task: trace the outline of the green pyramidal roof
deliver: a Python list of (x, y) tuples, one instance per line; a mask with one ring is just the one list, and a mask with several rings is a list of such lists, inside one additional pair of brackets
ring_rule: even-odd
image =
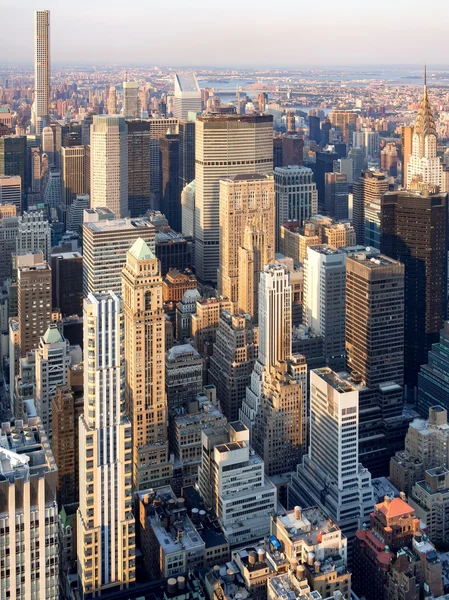
[(142, 238), (138, 238), (133, 245), (129, 251), (130, 254), (138, 260), (143, 260), (154, 259), (155, 257), (153, 253), (147, 244)]
[(43, 340), (45, 344), (49, 344), (61, 342), (63, 341), (63, 339), (57, 327), (55, 326), (49, 326), (46, 332), (43, 337)]

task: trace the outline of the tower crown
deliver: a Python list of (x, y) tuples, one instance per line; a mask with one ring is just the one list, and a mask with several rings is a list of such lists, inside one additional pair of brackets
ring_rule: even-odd
[(423, 95), (416, 121), (414, 133), (424, 138), (429, 135), (437, 136), (435, 121), (433, 111), (428, 97), (427, 82), (427, 73), (425, 68)]

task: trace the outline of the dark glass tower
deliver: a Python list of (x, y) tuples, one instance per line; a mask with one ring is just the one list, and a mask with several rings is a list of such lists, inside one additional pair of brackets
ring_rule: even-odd
[(127, 121), (128, 129), (128, 205), (129, 215), (133, 218), (143, 216), (150, 208), (150, 130), (148, 121), (135, 119)]
[(180, 192), (188, 184), (195, 179), (195, 122), (191, 121), (179, 121), (179, 178)]
[(162, 186), (161, 197), (161, 210), (165, 215), (171, 228), (177, 232), (181, 232), (181, 192), (179, 184), (179, 136), (175, 134), (167, 134), (164, 138), (160, 140), (161, 163), (161, 182)]

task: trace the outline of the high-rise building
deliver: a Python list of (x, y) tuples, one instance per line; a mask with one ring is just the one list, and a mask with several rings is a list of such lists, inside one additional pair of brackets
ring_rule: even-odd
[(35, 12), (34, 35), (34, 46), (35, 54), (34, 58), (35, 74), (35, 80), (34, 101), (32, 111), (32, 121), (35, 134), (40, 135), (44, 127), (48, 124), (49, 116), (50, 86), (50, 10), (40, 10)]
[(36, 410), (51, 444), (52, 438), (52, 399), (56, 392), (57, 387), (67, 384), (68, 371), (71, 361), (68, 341), (64, 339), (58, 329), (56, 324), (52, 324), (41, 338), (39, 344), (36, 354), (35, 374), (36, 378), (35, 392)]
[(338, 370), (343, 369), (345, 365), (345, 326), (346, 272), (345, 268), (346, 254), (341, 250), (324, 245), (307, 247), (307, 256), (304, 266), (303, 324), (309, 327), (312, 333), (323, 337), (324, 354), (327, 364)]
[(181, 196), (182, 232), (185, 237), (195, 238), (195, 198), (196, 184), (194, 179), (193, 181), (186, 185), (182, 191)]
[(388, 191), (389, 187), (388, 180), (384, 173), (369, 170), (364, 172), (354, 181), (353, 188), (353, 223), (356, 231), (357, 243), (363, 245), (380, 249), (380, 224), (381, 202), (383, 194)]
[(92, 208), (105, 207), (111, 209), (117, 218), (128, 216), (128, 151), (127, 126), (123, 116), (113, 115), (94, 115), (91, 131), (90, 166), (90, 186), (91, 204)]
[(246, 395), (246, 389), (250, 384), (251, 375), (258, 352), (258, 328), (254, 326), (249, 315), (236, 315), (224, 310), (221, 314), (212, 355), (210, 359), (210, 367), (208, 373), (208, 379), (216, 388), (221, 409), (228, 420), (233, 421), (238, 420), (241, 407)]
[(317, 503), (336, 522), (348, 539), (348, 550), (354, 537), (355, 530), (368, 520), (374, 504), (370, 473), (359, 463), (358, 450), (359, 393), (348, 381), (343, 380), (331, 369), (325, 367), (310, 371), (310, 444), (309, 453), (298, 467), (297, 472), (292, 478), (288, 491), (290, 504), (301, 506), (312, 506)]
[(148, 121), (137, 119), (127, 120), (128, 130), (128, 205), (129, 215), (133, 218), (143, 216), (151, 207), (150, 184), (151, 180), (150, 157), (150, 130)]
[(22, 194), (25, 194), (26, 186), (26, 176), (27, 170), (26, 166), (27, 162), (27, 137), (19, 135), (1, 136), (0, 139), (0, 176), (19, 176), (22, 183)]
[(202, 113), (201, 91), (199, 87), (197, 79), (194, 73), (176, 73), (174, 79), (174, 103), (173, 114), (176, 119), (189, 120), (189, 112), (198, 113)]
[(65, 223), (67, 223), (67, 214), (77, 195), (81, 195), (86, 194), (87, 190), (86, 185), (86, 178), (90, 177), (90, 173), (86, 173), (86, 155), (84, 146), (76, 146), (72, 147), (61, 147), (62, 203), (62, 217)]
[(441, 190), (443, 168), (440, 159), (437, 155), (437, 133), (435, 120), (428, 96), (426, 76), (425, 77), (423, 95), (413, 132), (412, 141), (412, 151), (410, 155), (407, 167), (407, 187), (410, 187), (413, 176), (420, 176), (423, 182), (439, 187)]
[(55, 159), (55, 139), (54, 132), (52, 128), (48, 126), (43, 128), (41, 135), (42, 153), (46, 155), (49, 166), (56, 166)]
[(57, 308), (63, 318), (75, 315), (82, 316), (83, 286), (83, 256), (78, 252), (54, 252), (50, 258), (52, 273), (52, 302), (53, 308)]
[(194, 348), (191, 344), (183, 344), (174, 346), (167, 350), (165, 357), (165, 385), (168, 409), (173, 414), (187, 405), (190, 401), (195, 400), (197, 395), (202, 391), (203, 385), (203, 378), (204, 360)]
[(16, 240), (18, 233), (18, 218), (13, 216), (11, 217), (2, 217), (0, 220), (0, 255), (4, 258), (0, 262), (0, 284), (1, 286), (6, 279), (10, 279), (12, 274), (12, 256), (15, 252), (16, 248)]
[(61, 211), (62, 196), (63, 194), (61, 178), (61, 171), (55, 167), (50, 167), (44, 178), (42, 193), (44, 203), (48, 206), (49, 209), (57, 209)]
[(0, 517), (2, 525), (0, 529), (0, 546), (6, 557), (0, 565), (1, 588), (6, 598), (59, 600), (58, 515), (58, 506), (56, 500), (56, 488), (57, 466), (49, 445), (44, 428), (37, 417), (2, 423), (1, 430), (0, 463), (1, 467), (0, 490)]
[(183, 190), (185, 186), (192, 182), (195, 177), (195, 122), (180, 120), (179, 123), (179, 181), (180, 189)]
[(195, 313), (191, 315), (191, 335), (194, 345), (199, 352), (207, 354), (207, 350), (215, 343), (221, 313), (226, 310), (232, 312), (233, 305), (231, 301), (226, 298), (220, 297), (213, 297), (209, 298), (201, 298), (197, 300)]
[(126, 253), (138, 238), (142, 238), (154, 252), (155, 244), (155, 233), (154, 226), (146, 219), (115, 219), (113, 213), (105, 209), (98, 208), (85, 211), (83, 230), (84, 253), (83, 258), (83, 288), (84, 298), (89, 292), (110, 290), (120, 294), (121, 288), (121, 271), (126, 261)]
[(320, 211), (324, 211), (325, 205), (325, 174), (334, 172), (334, 162), (340, 158), (339, 154), (335, 150), (334, 146), (327, 146), (321, 151), (316, 152), (316, 162), (310, 165), (313, 171), (316, 184), (316, 188), (318, 193), (318, 207)]
[(19, 342), (20, 356), (25, 356), (27, 352), (37, 347), (40, 339), (45, 333), (52, 320), (51, 287), (52, 272), (41, 252), (37, 254), (29, 254), (17, 257), (18, 303)]
[(147, 488), (156, 482), (166, 485), (170, 479), (173, 467), (169, 460), (167, 429), (168, 412), (165, 385), (165, 336), (164, 327), (165, 315), (163, 310), (162, 281), (159, 263), (152, 251), (143, 239), (138, 238), (126, 255), (126, 263), (122, 272), (122, 286), (124, 302), (124, 346), (127, 350), (126, 355), (126, 403), (133, 433), (133, 487), (139, 490)]
[(275, 185), (276, 213), (276, 248), (279, 252), (280, 240), (280, 228), (286, 221), (297, 221), (302, 228), (304, 222), (318, 212), (318, 194), (312, 170), (310, 168), (301, 166), (276, 167), (274, 174)]
[(180, 147), (178, 135), (167, 132), (166, 136), (160, 140), (161, 164), (161, 194), (160, 209), (165, 215), (171, 228), (176, 232), (180, 232), (182, 227), (181, 200), (181, 190), (179, 186), (179, 151)]
[(34, 211), (30, 212), (24, 212), (22, 216), (18, 218), (18, 231), (16, 241), (16, 255), (35, 254), (42, 252), (45, 260), (49, 260), (51, 245), (51, 231), (49, 222), (45, 217), (43, 211)]
[(107, 107), (108, 113), (109, 114), (117, 114), (117, 97), (116, 90), (115, 86), (110, 86), (109, 90)]
[[(275, 225), (274, 184), (273, 175), (262, 175), (257, 174), (239, 175), (222, 179), (220, 183), (220, 206), (219, 210), (220, 238), (218, 278), (218, 292), (237, 304), (239, 296), (239, 276), (242, 266), (240, 262), (240, 250), (245, 244), (245, 235), (248, 228), (257, 232), (262, 236), (263, 242), (260, 247), (253, 248), (255, 253), (261, 254), (262, 260), (258, 261), (259, 270), (263, 269), (264, 265), (274, 261), (274, 231)], [(258, 275), (255, 283), (257, 287)]]
[(139, 103), (139, 99), (138, 95), (139, 91), (139, 86), (137, 82), (133, 82), (125, 81), (123, 84), (123, 107), (122, 111), (125, 118), (136, 118), (140, 117)]
[(404, 264), (377, 253), (371, 254), (364, 252), (346, 257), (346, 344), (347, 364), (351, 371), (358, 374), (366, 385), (371, 388), (388, 382), (403, 383), (404, 348)]
[(433, 344), (428, 354), (427, 364), (422, 364), (418, 376), (417, 408), (422, 417), (426, 417), (430, 408), (437, 403), (449, 411), (449, 390), (446, 382), (449, 375), (449, 322), (445, 321), (443, 329), (440, 332), (439, 342)]
[(79, 419), (83, 412), (84, 405), (82, 387), (75, 388), (69, 385), (58, 386), (52, 400), (52, 449), (58, 469), (57, 480), (57, 496), (59, 506), (79, 502), (79, 470), (78, 466), (79, 448)]
[(333, 126), (340, 130), (343, 141), (348, 145), (352, 140), (352, 133), (356, 130), (357, 116), (357, 112), (350, 110), (345, 110), (337, 109), (339, 110), (334, 110), (329, 114), (329, 118)]
[(20, 213), (22, 205), (22, 181), (20, 176), (0, 176), (0, 205), (5, 204), (15, 205), (16, 209), (16, 214)]
[(219, 244), (220, 236), (219, 213), (219, 182), (221, 178), (246, 173), (263, 173), (271, 170), (273, 163), (273, 144), (272, 139), (273, 117), (269, 115), (256, 116), (248, 115), (209, 115), (197, 118), (196, 125), (195, 159), (196, 163), (195, 182), (195, 255), (196, 275), (200, 280), (216, 282), (217, 278), (217, 271), (219, 264)]
[(178, 134), (179, 123), (177, 118), (153, 118), (147, 120), (150, 138), (150, 203), (151, 209), (156, 210), (160, 208), (161, 194), (161, 163), (160, 140), (166, 136), (168, 130), (170, 129), (173, 134)]
[(333, 173), (325, 173), (325, 209), (326, 213), (338, 220), (348, 219), (348, 203), (349, 187), (347, 177), (344, 173), (335, 172)]
[(84, 348), (89, 349), (84, 368), (84, 414), (79, 421), (79, 473), (80, 501), (77, 517), (77, 531), (78, 573), (81, 591), (84, 597), (98, 596), (103, 589), (115, 587), (125, 590), (135, 579), (135, 522), (132, 510), (132, 428), (125, 412), (125, 368), (124, 321), (123, 300), (113, 292), (102, 294), (89, 294), (84, 301)]
[(381, 207), (381, 249), (382, 253), (403, 263), (405, 268), (405, 384), (412, 388), (416, 386), (419, 366), (427, 362), (427, 353), (431, 348), (432, 343), (438, 342), (439, 333), (447, 314), (447, 217), (448, 211), (446, 194), (435, 194), (427, 192), (400, 191), (386, 193), (383, 197)]
[(309, 115), (309, 139), (314, 141), (318, 144), (320, 143), (321, 139), (320, 118), (317, 116)]
[(409, 182), (408, 175), (408, 167), (410, 160), (410, 156), (412, 153), (412, 143), (414, 126), (402, 126), (401, 129), (401, 148), (402, 170), (402, 184), (405, 188)]
[(83, 223), (83, 219), (84, 211), (90, 209), (90, 196), (87, 194), (83, 195), (77, 195), (68, 210), (67, 217), (67, 223), (66, 230), (78, 233), (82, 232)]

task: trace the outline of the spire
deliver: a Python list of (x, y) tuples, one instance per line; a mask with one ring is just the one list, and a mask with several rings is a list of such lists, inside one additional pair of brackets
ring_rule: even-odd
[(436, 126), (432, 108), (428, 97), (427, 82), (427, 66), (425, 63), (424, 72), (424, 83), (423, 94), (415, 125), (415, 134), (422, 136), (422, 138), (430, 134), (434, 135), (436, 138)]
[(427, 87), (427, 67), (425, 63), (424, 72), (424, 86)]

